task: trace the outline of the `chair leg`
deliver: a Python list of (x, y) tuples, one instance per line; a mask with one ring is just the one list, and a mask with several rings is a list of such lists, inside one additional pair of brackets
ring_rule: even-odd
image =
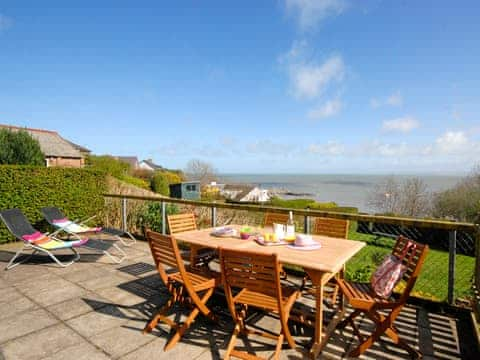
[(16, 263), (15, 262), (15, 261), (23, 252), (26, 248), (25, 244), (21, 249), (19, 249), (15, 255), (14, 255), (5, 268), (5, 272), (7, 270), (9, 270), (23, 263), (31, 258), (37, 251), (36, 249), (28, 256), (24, 259), (23, 260)]
[(134, 245), (136, 242), (136, 238), (129, 232), (125, 232), (125, 233), (130, 239), (130, 241), (128, 241), (124, 240), (121, 236), (115, 235), (115, 238), (119, 241), (125, 246), (128, 247)]
[(111, 254), (109, 251), (105, 250), (102, 251), (104, 255), (108, 256), (112, 261), (118, 264), (123, 262), (127, 257), (127, 255), (117, 244), (113, 244), (112, 247), (114, 247), (118, 253), (119, 252), (121, 254), (120, 256)]
[(240, 332), (241, 328), (240, 324), (237, 323), (235, 326), (234, 331), (230, 339), (226, 352), (224, 356), (224, 359), (229, 359), (232, 352), (235, 346), (236, 340)]

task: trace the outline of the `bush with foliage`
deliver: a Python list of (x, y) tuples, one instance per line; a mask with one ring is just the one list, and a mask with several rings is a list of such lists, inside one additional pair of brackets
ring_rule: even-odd
[(45, 165), (45, 158), (42, 152), (38, 141), (35, 139), (25, 130), (13, 131), (6, 129), (0, 129), (0, 164), (5, 165), (9, 164), (14, 165), (33, 165), (40, 166)]
[(170, 190), (169, 192), (169, 185), (172, 184), (181, 182), (182, 178), (176, 173), (167, 171), (156, 171), (153, 176), (151, 180), (151, 189), (155, 192), (169, 197)]
[(448, 218), (453, 218), (460, 221), (480, 222), (480, 166), (475, 168), (469, 176), (464, 179), (451, 189), (436, 194), (433, 201), (433, 214), (435, 217)]
[(150, 183), (143, 179), (128, 175), (124, 175), (119, 178), (119, 180), (121, 180), (129, 184), (148, 190), (150, 190)]
[[(36, 228), (46, 230), (46, 225), (40, 212), (41, 208), (47, 206), (56, 206), (62, 209), (67, 216), (74, 219), (87, 217), (97, 214), (101, 215), (104, 207), (104, 201), (103, 194), (106, 189), (105, 173), (98, 171), (74, 168), (54, 168), (23, 166), (0, 166), (0, 209), (20, 208)], [(1, 222), (0, 227), (0, 243), (9, 241), (14, 239)]]
[[(144, 230), (148, 228), (154, 231), (161, 232), (162, 228), (162, 217), (161, 202), (150, 202), (145, 205), (144, 209), (138, 217), (138, 226)], [(166, 215), (176, 214), (180, 213), (178, 207), (174, 204), (166, 204)]]
[(114, 157), (107, 155), (103, 155), (99, 156), (95, 155), (88, 155), (85, 160), (86, 165), (90, 168), (95, 170), (99, 170), (105, 172), (105, 173), (114, 177), (120, 179), (124, 176), (128, 175), (131, 169), (130, 164), (116, 159)]

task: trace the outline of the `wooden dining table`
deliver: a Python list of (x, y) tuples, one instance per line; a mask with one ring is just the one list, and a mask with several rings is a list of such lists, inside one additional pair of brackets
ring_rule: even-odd
[[(322, 246), (316, 250), (302, 250), (283, 245), (261, 245), (252, 239), (242, 240), (238, 235), (229, 237), (217, 237), (212, 235), (213, 227), (205, 229), (183, 232), (175, 235), (175, 239), (189, 244), (195, 248), (206, 247), (214, 249), (220, 248), (256, 251), (260, 253), (277, 254), (279, 261), (283, 264), (290, 264), (302, 267), (311, 279), (315, 289), (315, 305), (314, 336), (312, 346), (309, 352), (311, 358), (316, 358), (326, 344), (330, 335), (334, 329), (333, 319), (324, 332), (323, 325), (323, 295), (324, 285), (333, 277), (344, 269), (346, 262), (356, 254), (366, 244), (362, 242), (318, 235), (312, 235), (313, 239)], [(341, 305), (339, 314), (337, 314), (335, 324), (342, 317), (344, 309)], [(230, 225), (228, 226), (237, 229), (237, 234), (242, 226), (238, 225)]]

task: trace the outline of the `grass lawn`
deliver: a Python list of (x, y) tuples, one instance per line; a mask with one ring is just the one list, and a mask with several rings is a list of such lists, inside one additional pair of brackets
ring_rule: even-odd
[[(412, 293), (415, 296), (430, 299), (434, 301), (445, 301), (447, 297), (448, 281), (448, 252), (434, 249), (430, 249), (418, 280)], [(351, 232), (348, 238), (355, 240), (365, 241), (368, 245), (364, 248), (347, 263), (347, 272), (346, 277), (351, 280), (360, 281), (369, 281), (371, 275), (380, 261), (391, 252), (394, 241), (387, 238), (380, 238), (377, 243), (373, 242), (376, 236)], [(463, 255), (456, 255), (455, 298), (467, 298), (471, 293), (471, 285), (475, 262), (475, 258)]]

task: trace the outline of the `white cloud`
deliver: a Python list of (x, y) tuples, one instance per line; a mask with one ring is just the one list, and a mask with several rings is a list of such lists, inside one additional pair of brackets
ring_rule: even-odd
[(345, 152), (345, 148), (344, 145), (339, 143), (335, 141), (330, 141), (325, 144), (312, 144), (308, 146), (307, 151), (312, 154), (321, 155), (325, 155), (336, 156), (341, 155)]
[(342, 108), (342, 102), (338, 99), (331, 99), (333, 100), (329, 100), (317, 108), (312, 109), (308, 112), (307, 117), (311, 119), (322, 119), (334, 116), (340, 112)]
[(382, 130), (388, 132), (396, 132), (407, 133), (419, 127), (420, 123), (414, 118), (410, 116), (407, 116), (384, 121), (382, 126)]
[(322, 95), (331, 84), (336, 82), (340, 82), (343, 80), (345, 72), (345, 66), (342, 57), (339, 55), (333, 55), (320, 64), (313, 63), (295, 62), (289, 64), (289, 72), (292, 91), (293, 95), (297, 98), (302, 98), (311, 99)]
[(370, 101), (370, 106), (375, 109), (380, 108), (378, 107), (384, 106), (401, 107), (403, 104), (403, 97), (398, 91), (384, 98), (372, 98)]
[(306, 30), (314, 28), (323, 20), (328, 17), (341, 14), (346, 9), (347, 4), (346, 0), (285, 0), (286, 11), (288, 15), (295, 17), (301, 30)]
[(402, 106), (403, 104), (403, 99), (402, 95), (398, 92), (388, 96), (385, 103), (391, 106)]
[(435, 149), (442, 154), (457, 154), (466, 153), (472, 150), (475, 146), (468, 138), (463, 131), (448, 131), (436, 139), (435, 143), (436, 147)]
[(6, 30), (12, 26), (13, 22), (14, 21), (10, 18), (2, 14), (0, 14), (0, 33), (5, 30)]
[(266, 139), (260, 139), (246, 145), (246, 151), (251, 154), (263, 154), (280, 156), (281, 155), (285, 156), (290, 155), (296, 150), (294, 146), (290, 144), (273, 142), (272, 140)]
[(362, 156), (385, 157), (399, 157), (403, 156), (410, 155), (414, 153), (414, 149), (404, 142), (400, 143), (386, 143), (376, 140), (367, 144), (352, 152), (353, 154)]

